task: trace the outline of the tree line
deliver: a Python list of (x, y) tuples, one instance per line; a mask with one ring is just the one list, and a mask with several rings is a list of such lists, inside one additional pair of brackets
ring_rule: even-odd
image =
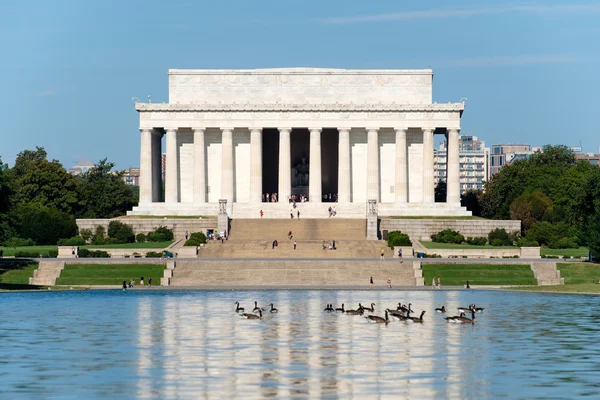
[(112, 172), (115, 164), (104, 159), (100, 161), (86, 173), (76, 176), (70, 175), (58, 160), (49, 160), (45, 148), (37, 147), (33, 150), (24, 150), (18, 154), (14, 165), (11, 169), (0, 159), (0, 244), (10, 240), (14, 243), (56, 244), (60, 239), (74, 237), (77, 233), (76, 218), (111, 218), (123, 215), (138, 202), (137, 196), (132, 187), (125, 184), (120, 174)]
[(585, 160), (576, 160), (575, 154), (566, 146), (555, 146), (547, 145), (527, 158), (518, 160), (505, 166), (485, 183), (484, 190), (472, 190), (463, 194), (461, 201), (474, 215), (492, 219), (521, 219), (523, 243), (527, 245), (541, 245), (557, 248), (570, 248), (580, 246), (588, 246), (596, 256), (600, 254), (600, 168)]

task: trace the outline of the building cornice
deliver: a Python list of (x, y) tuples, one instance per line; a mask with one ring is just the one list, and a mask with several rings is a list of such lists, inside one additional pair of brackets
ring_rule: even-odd
[(390, 104), (294, 104), (236, 104), (236, 103), (212, 105), (208, 104), (177, 104), (135, 103), (135, 109), (139, 112), (246, 112), (250, 111), (255, 112), (283, 112), (287, 111), (294, 112), (459, 112), (463, 112), (465, 107), (463, 103), (429, 104)]

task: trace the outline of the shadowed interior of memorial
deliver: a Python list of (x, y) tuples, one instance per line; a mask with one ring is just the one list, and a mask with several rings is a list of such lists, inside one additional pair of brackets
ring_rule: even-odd
[(279, 161), (279, 131), (274, 128), (264, 128), (262, 134), (263, 134), (262, 141), (262, 193), (279, 193), (278, 183)]

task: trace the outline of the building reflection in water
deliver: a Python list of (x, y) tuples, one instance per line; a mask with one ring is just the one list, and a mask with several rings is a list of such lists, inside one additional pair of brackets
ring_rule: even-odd
[[(314, 291), (215, 291), (211, 292), (183, 292), (140, 297), (138, 301), (136, 357), (137, 373), (137, 397), (142, 398), (278, 398), (301, 397), (317, 398), (334, 395), (342, 397), (394, 397), (399, 398), (484, 397), (488, 387), (464, 385), (465, 374), (471, 375), (488, 368), (485, 348), (473, 348), (469, 340), (475, 327), (444, 323), (443, 316), (433, 311), (444, 303), (452, 316), (461, 304), (461, 293), (451, 292)], [(324, 313), (326, 303), (356, 309), (359, 302), (366, 306), (375, 303), (376, 315), (383, 316), (385, 308), (395, 308), (398, 302), (412, 303), (417, 317), (422, 309), (427, 311), (424, 324), (394, 321), (389, 324), (369, 324), (365, 318), (338, 313)], [(266, 310), (262, 321), (245, 320), (234, 312), (236, 300), (251, 313), (255, 300)], [(267, 305), (272, 302), (280, 312), (272, 315)]]

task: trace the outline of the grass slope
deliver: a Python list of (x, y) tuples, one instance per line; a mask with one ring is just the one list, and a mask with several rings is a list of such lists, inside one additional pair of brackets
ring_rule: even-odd
[(159, 264), (67, 264), (56, 282), (57, 285), (121, 285), (124, 280), (128, 282), (133, 278), (138, 285), (141, 276), (144, 276), (146, 285), (149, 277), (152, 277), (152, 285), (160, 285), (160, 279), (163, 275), (165, 265)]
[(0, 262), (0, 289), (4, 289), (8, 290), (15, 289), (21, 289), (36, 288), (33, 286), (28, 286), (29, 282), (29, 278), (33, 276), (33, 271), (39, 266), (35, 263), (9, 261), (5, 260)]
[[(80, 246), (80, 248), (95, 249), (103, 249), (101, 248), (110, 249), (162, 249), (168, 247), (173, 242), (169, 241), (164, 242), (157, 242), (135, 243), (104, 245), (90, 245)], [(18, 252), (33, 252), (46, 253), (50, 251), (57, 251), (57, 246), (47, 245), (49, 246), (27, 246), (11, 248), (13, 247), (0, 247), (3, 251), (3, 256), (14, 256)]]
[(556, 267), (560, 270), (561, 276), (565, 281), (565, 285), (580, 284), (597, 284), (600, 280), (600, 264), (586, 263), (558, 263)]
[(551, 249), (546, 247), (542, 247), (540, 251), (542, 256), (552, 256), (575, 257), (589, 257), (589, 249), (586, 247), (580, 247), (577, 249)]
[(441, 278), (441, 284), (451, 286), (465, 286), (467, 279), (471, 285), (537, 285), (537, 282), (529, 265), (517, 264), (424, 264), (422, 266), (423, 274), (426, 286), (431, 284), (432, 278)]

